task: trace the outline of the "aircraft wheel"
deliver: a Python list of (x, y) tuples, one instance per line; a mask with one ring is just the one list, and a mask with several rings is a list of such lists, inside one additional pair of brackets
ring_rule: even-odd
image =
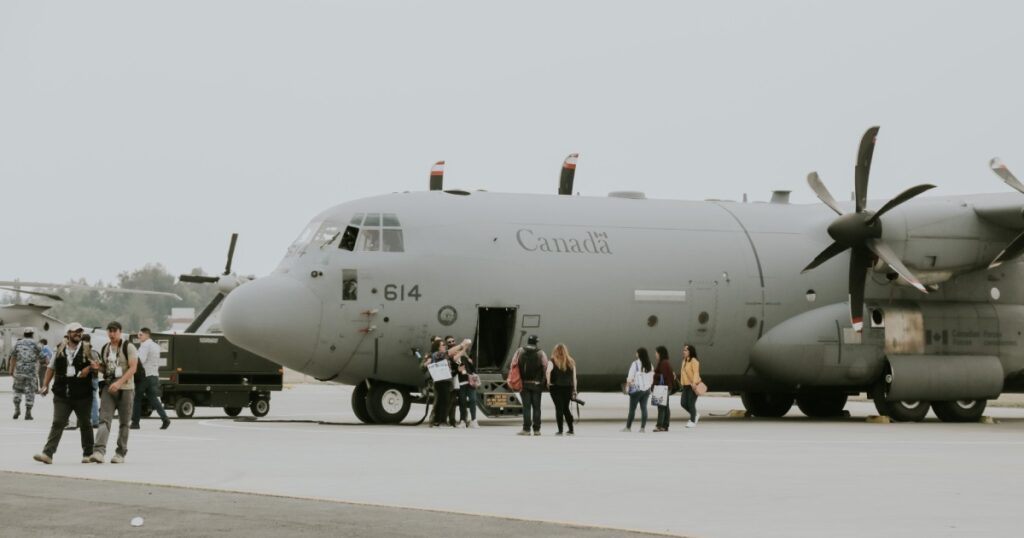
[(885, 394), (885, 383), (879, 383), (875, 388), (873, 392), (873, 401), (877, 411), (881, 415), (890, 417), (893, 420), (899, 422), (918, 422), (923, 421), (929, 410), (930, 402), (926, 401), (886, 401)]
[(251, 402), (249, 406), (251, 413), (256, 417), (262, 417), (266, 416), (269, 412), (270, 405), (268, 400), (264, 398), (259, 398)]
[(400, 386), (379, 382), (374, 382), (368, 392), (366, 400), (367, 411), (375, 423), (382, 424), (398, 424), (408, 415), (411, 405), (411, 398), (408, 390)]
[(980, 420), (987, 405), (987, 400), (959, 400), (955, 401), (946, 401), (932, 402), (931, 407), (938, 418), (944, 422), (976, 422)]
[(778, 418), (784, 416), (791, 408), (794, 402), (793, 395), (773, 393), (745, 392), (741, 394), (741, 399), (746, 410), (756, 417), (767, 418)]
[(185, 397), (177, 398), (175, 405), (175, 411), (178, 418), (192, 418), (195, 410), (195, 405), (192, 399)]
[(366, 424), (371, 424), (375, 423), (369, 414), (367, 407), (367, 394), (368, 390), (365, 383), (360, 383), (354, 387), (351, 399), (351, 406), (354, 413), (359, 420)]
[(825, 418), (842, 416), (848, 397), (845, 393), (837, 392), (816, 392), (797, 396), (796, 401), (798, 408), (807, 416), (813, 418)]
[(242, 409), (241, 407), (224, 407), (225, 414), (231, 417), (237, 417), (241, 413)]

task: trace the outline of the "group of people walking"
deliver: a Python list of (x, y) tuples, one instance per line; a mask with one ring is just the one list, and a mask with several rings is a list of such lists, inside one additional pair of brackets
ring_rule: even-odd
[(626, 424), (622, 431), (631, 432), (638, 406), (641, 412), (640, 433), (645, 431), (648, 418), (648, 402), (652, 399), (659, 411), (654, 432), (665, 432), (669, 430), (671, 414), (669, 396), (681, 390), (680, 404), (688, 412), (690, 419), (685, 427), (692, 428), (699, 422), (700, 416), (696, 409), (697, 398), (707, 390), (700, 376), (700, 365), (695, 348), (687, 343), (682, 349), (682, 362), (678, 379), (673, 369), (668, 350), (664, 345), (656, 347), (657, 365), (652, 365), (647, 349), (643, 348), (636, 349), (635, 358), (628, 370), (626, 381), (623, 385), (623, 391), (629, 395), (630, 401)]
[[(108, 342), (98, 351), (93, 348), (90, 336), (78, 322), (67, 324), (65, 336), (53, 352), (33, 339), (33, 329), (26, 329), (23, 338), (17, 342), (9, 358), (14, 382), (15, 419), (19, 419), (21, 400), (26, 402), (25, 419), (32, 420), (32, 408), (37, 394), (46, 397), (52, 390), (54, 410), (51, 427), (43, 450), (32, 458), (50, 465), (71, 415), (76, 417), (83, 452), (82, 463), (104, 463), (114, 415), (119, 416), (115, 455), (109, 459), (111, 463), (123, 463), (128, 451), (129, 429), (138, 429), (141, 404), (144, 398), (162, 418), (162, 430), (171, 424), (158, 398), (160, 347), (150, 339), (150, 329), (144, 328), (138, 332), (139, 349), (127, 340), (118, 321), (107, 324)], [(41, 380), (38, 373), (42, 362), (45, 368)]]

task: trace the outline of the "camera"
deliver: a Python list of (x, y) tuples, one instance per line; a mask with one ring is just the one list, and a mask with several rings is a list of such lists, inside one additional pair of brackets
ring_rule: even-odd
[(569, 401), (574, 402), (581, 406), (586, 406), (585, 401), (582, 400), (577, 397), (572, 397)]

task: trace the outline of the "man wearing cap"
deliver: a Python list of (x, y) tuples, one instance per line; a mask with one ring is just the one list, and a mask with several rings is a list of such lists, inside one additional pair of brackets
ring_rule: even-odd
[(59, 344), (47, 368), (41, 393), (44, 397), (50, 391), (50, 382), (53, 381), (54, 408), (53, 420), (46, 444), (42, 452), (34, 456), (35, 461), (50, 464), (72, 412), (76, 415), (80, 432), (83, 451), (82, 463), (89, 463), (89, 457), (93, 450), (93, 433), (89, 419), (92, 397), (92, 387), (91, 378), (96, 375), (100, 365), (91, 359), (91, 346), (81, 341), (84, 329), (80, 323), (74, 322), (67, 325), (67, 334), (63, 342)]
[(529, 335), (527, 345), (518, 349), (513, 358), (510, 368), (510, 374), (513, 369), (517, 369), (522, 382), (522, 388), (520, 392), (523, 410), (523, 429), (517, 434), (527, 436), (532, 434), (536, 436), (541, 435), (541, 396), (544, 390), (548, 360), (544, 351), (538, 348), (538, 335)]
[(103, 381), (100, 386), (100, 423), (97, 431), (95, 444), (90, 461), (103, 464), (114, 411), (118, 411), (119, 429), (116, 452), (109, 462), (116, 464), (123, 463), (126, 454), (134, 401), (134, 376), (138, 363), (137, 349), (123, 337), (121, 323), (112, 320), (107, 327), (109, 342), (103, 346), (100, 355), (103, 377)]
[(15, 409), (13, 419), (18, 419), (21, 413), (21, 401), (24, 396), (26, 407), (25, 420), (32, 420), (32, 410), (35, 395), (39, 387), (39, 380), (37, 376), (37, 366), (42, 356), (41, 347), (33, 340), (34, 330), (29, 327), (24, 329), (23, 338), (18, 340), (13, 349), (8, 361), (10, 373), (13, 379), (13, 398)]

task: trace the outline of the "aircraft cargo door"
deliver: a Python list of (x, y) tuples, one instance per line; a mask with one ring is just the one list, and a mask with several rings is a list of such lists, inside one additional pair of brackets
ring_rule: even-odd
[(694, 344), (713, 345), (715, 328), (717, 321), (717, 283), (693, 281), (690, 285), (687, 300), (689, 304), (689, 311), (687, 325), (687, 331), (688, 337)]
[(517, 309), (513, 307), (478, 307), (478, 322), (473, 346), (478, 368), (482, 372), (500, 372), (509, 356), (514, 337), (517, 318)]

